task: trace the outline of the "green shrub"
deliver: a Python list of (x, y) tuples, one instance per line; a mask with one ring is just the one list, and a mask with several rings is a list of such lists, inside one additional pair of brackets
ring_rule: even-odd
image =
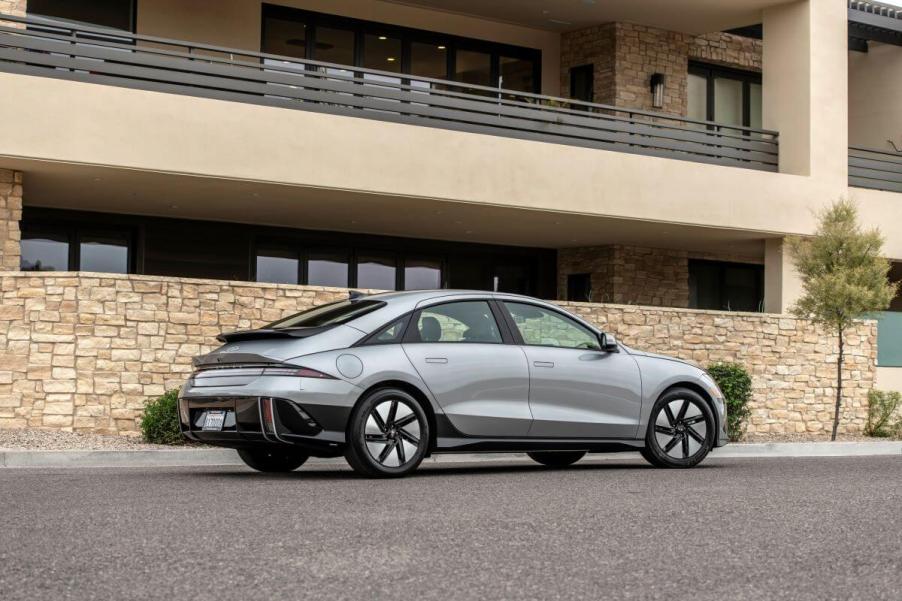
[(745, 367), (737, 363), (719, 362), (708, 366), (707, 371), (715, 381), (724, 395), (726, 404), (728, 433), (731, 441), (739, 441), (744, 434), (751, 411), (748, 406), (751, 399), (751, 378)]
[(865, 434), (872, 437), (894, 437), (902, 434), (902, 418), (894, 418), (894, 413), (902, 404), (902, 395), (898, 392), (891, 392), (875, 390), (870, 390), (868, 394), (868, 419), (865, 428)]
[(183, 440), (180, 430), (178, 410), (178, 390), (171, 390), (155, 400), (148, 401), (145, 406), (145, 410), (141, 422), (141, 429), (145, 441), (157, 444), (182, 444)]

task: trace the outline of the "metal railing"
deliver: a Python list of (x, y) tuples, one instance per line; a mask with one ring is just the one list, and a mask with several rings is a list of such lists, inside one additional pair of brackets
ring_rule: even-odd
[(769, 171), (778, 170), (778, 132), (683, 118), (677, 116), (429, 78), (286, 57), (109, 30), (32, 17), (24, 18), (0, 14), (0, 71), (28, 74), (215, 98), (466, 131)]
[(897, 192), (902, 192), (902, 154), (850, 146), (849, 151), (849, 186)]

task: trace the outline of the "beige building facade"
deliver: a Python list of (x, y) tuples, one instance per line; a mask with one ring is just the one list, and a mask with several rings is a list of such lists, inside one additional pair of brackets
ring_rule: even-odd
[[(190, 356), (208, 349), (221, 329), (251, 327), (341, 295), (343, 290), (440, 287), (506, 290), (561, 301), (636, 345), (697, 361), (736, 360), (748, 365), (755, 381), (754, 433), (818, 432), (828, 421), (833, 339), (786, 314), (801, 290), (783, 241), (814, 232), (817, 211), (841, 196), (857, 201), (864, 225), (881, 227), (896, 279), (902, 279), (902, 153), (902, 14), (880, 3), (832, 0), (737, 0), (714, 7), (701, 0), (573, 3), (544, 10), (513, 1), (235, 0), (222, 1), (124, 0), (101, 9), (84, 1), (0, 0), (0, 114), (6, 115), (0, 138), (0, 427), (46, 427), (133, 433), (143, 401), (175, 385), (190, 371)], [(902, 301), (850, 338), (849, 379), (853, 382), (842, 428), (860, 431), (870, 387), (900, 388), (902, 380)]]

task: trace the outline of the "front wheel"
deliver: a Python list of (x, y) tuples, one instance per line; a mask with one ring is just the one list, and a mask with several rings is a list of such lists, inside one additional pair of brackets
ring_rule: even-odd
[(654, 466), (665, 468), (686, 468), (695, 466), (703, 460), (711, 450), (716, 432), (714, 416), (707, 402), (697, 393), (691, 390), (679, 388), (669, 391), (661, 396), (652, 408), (644, 448), (641, 452), (642, 456)]
[(293, 449), (272, 448), (274, 449), (238, 449), (238, 454), (245, 464), (255, 470), (263, 472), (289, 472), (295, 470), (307, 461), (310, 455)]
[(548, 452), (532, 452), (526, 453), (530, 458), (543, 465), (550, 467), (566, 467), (580, 460), (586, 453), (585, 451), (575, 451), (555, 452), (552, 451)]
[(348, 445), (345, 458), (355, 471), (365, 476), (379, 478), (404, 476), (415, 470), (424, 458), (428, 448), (430, 437), (429, 422), (425, 412), (419, 401), (409, 394), (399, 389), (386, 388), (374, 391), (361, 401), (352, 414), (348, 430)]

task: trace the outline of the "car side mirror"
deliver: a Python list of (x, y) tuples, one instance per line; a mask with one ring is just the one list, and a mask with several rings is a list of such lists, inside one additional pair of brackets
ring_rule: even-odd
[(619, 352), (619, 347), (617, 343), (616, 337), (612, 334), (603, 332), (599, 334), (599, 340), (600, 346), (602, 351), (609, 352)]

